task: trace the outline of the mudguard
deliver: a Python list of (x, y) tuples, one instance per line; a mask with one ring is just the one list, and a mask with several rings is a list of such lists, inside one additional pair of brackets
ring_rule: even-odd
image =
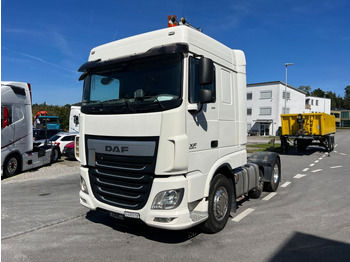
[(254, 163), (263, 168), (264, 178), (264, 182), (268, 182), (271, 181), (272, 171), (272, 169), (277, 161), (275, 160), (280, 158), (278, 153), (272, 152), (256, 152), (258, 153), (254, 153), (248, 157), (248, 163)]

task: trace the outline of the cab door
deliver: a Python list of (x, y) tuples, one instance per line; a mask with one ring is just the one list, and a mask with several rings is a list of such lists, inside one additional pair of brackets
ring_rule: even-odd
[[(218, 144), (219, 134), (218, 109), (218, 104), (216, 99), (215, 66), (212, 68), (213, 79), (212, 83), (207, 85), (199, 85), (199, 58), (189, 57), (189, 73), (188, 94), (186, 116), (186, 131), (189, 143), (189, 172), (194, 171), (199, 171), (202, 173), (208, 173), (210, 168), (219, 156)], [(211, 91), (214, 99), (210, 102), (202, 105), (202, 109), (199, 101), (199, 97), (200, 89), (206, 89)]]

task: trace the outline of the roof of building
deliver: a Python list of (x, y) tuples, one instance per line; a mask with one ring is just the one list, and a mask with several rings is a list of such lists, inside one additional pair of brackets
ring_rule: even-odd
[[(286, 84), (284, 82), (280, 81), (271, 81), (269, 82), (263, 82), (259, 83), (247, 84), (247, 87), (251, 87), (260, 86), (268, 85), (279, 84), (285, 86)], [(288, 88), (292, 89), (301, 93), (306, 94), (306, 92), (297, 88), (294, 87), (287, 84)]]

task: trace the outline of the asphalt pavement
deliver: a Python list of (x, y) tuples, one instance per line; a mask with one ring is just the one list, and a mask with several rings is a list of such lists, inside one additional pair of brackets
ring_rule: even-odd
[(264, 192), (259, 200), (245, 198), (240, 201), (237, 211), (222, 231), (213, 235), (201, 233), (197, 228), (180, 231), (169, 231), (152, 228), (142, 225), (122, 223), (101, 213), (89, 211), (79, 204), (79, 164), (75, 162), (67, 162), (63, 161), (30, 173), (25, 173), (13, 178), (2, 180), (2, 242), (1, 249), (2, 261), (171, 261), (323, 261), (350, 261), (350, 209), (349, 204), (350, 186), (350, 130), (340, 130), (336, 135), (336, 149), (330, 156), (321, 148), (314, 146), (302, 153), (294, 151), (287, 155), (281, 155), (282, 169), (282, 179), (279, 189), (275, 193)]

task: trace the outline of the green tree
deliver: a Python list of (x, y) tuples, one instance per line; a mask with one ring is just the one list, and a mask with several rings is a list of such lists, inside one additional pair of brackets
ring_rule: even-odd
[(315, 90), (311, 92), (311, 96), (318, 97), (324, 97), (325, 93), (322, 89), (319, 88), (315, 89)]
[(306, 86), (299, 86), (299, 89), (307, 93), (305, 94), (308, 96), (310, 96), (311, 87), (308, 85)]

